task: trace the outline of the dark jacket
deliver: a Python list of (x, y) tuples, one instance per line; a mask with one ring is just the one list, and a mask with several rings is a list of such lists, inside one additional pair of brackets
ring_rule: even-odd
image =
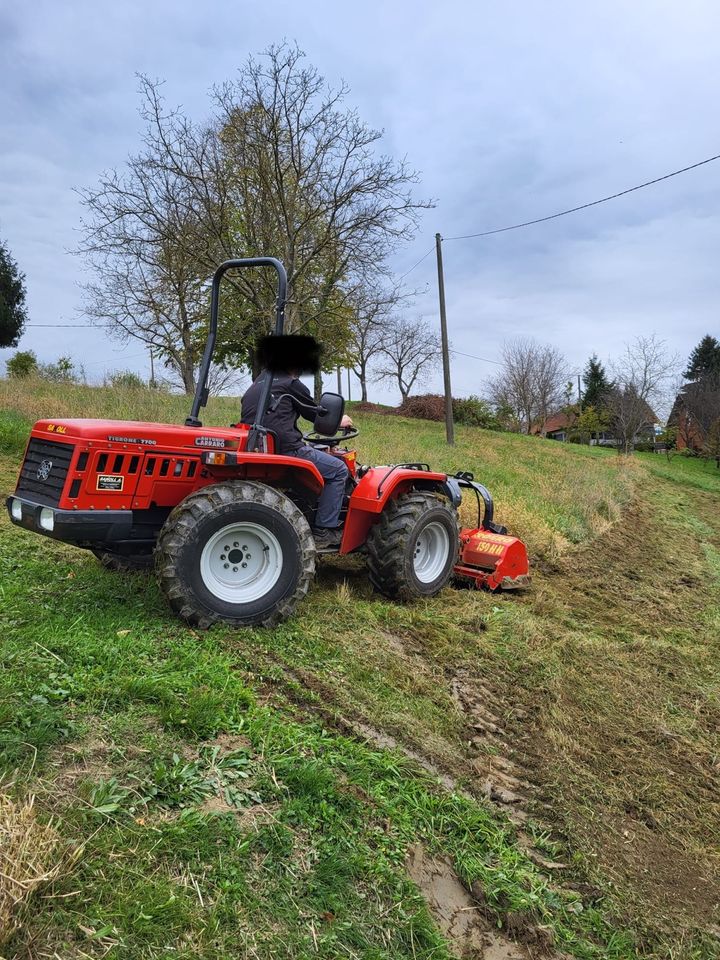
[[(263, 422), (263, 426), (274, 432), (277, 439), (276, 452), (282, 454), (295, 453), (304, 443), (297, 421), (300, 416), (311, 421), (315, 418), (315, 401), (309, 390), (301, 381), (286, 374), (276, 374), (273, 378), (273, 382), (270, 405), (283, 393), (291, 394), (292, 398), (283, 396), (274, 411), (266, 413)], [(264, 377), (264, 372), (253, 383), (242, 398), (241, 422), (250, 425), (255, 421)]]

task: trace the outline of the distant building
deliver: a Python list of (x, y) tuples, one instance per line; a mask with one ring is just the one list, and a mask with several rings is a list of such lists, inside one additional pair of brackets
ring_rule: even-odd
[(543, 435), (548, 439), (563, 441), (567, 440), (568, 434), (575, 424), (577, 419), (576, 415), (570, 415), (560, 412), (550, 416), (543, 425), (536, 425), (531, 432), (536, 435)]
[[(567, 441), (577, 427), (577, 414), (559, 412), (551, 415), (543, 424), (536, 424), (530, 432), (534, 435), (539, 435), (552, 440)], [(636, 444), (643, 442), (655, 442), (656, 436), (663, 430), (654, 411), (647, 405), (647, 425), (639, 431), (635, 439)], [(590, 445), (595, 445), (613, 447), (617, 446), (617, 438), (610, 427), (609, 429), (594, 433), (590, 441)]]
[(684, 385), (677, 396), (668, 419), (668, 426), (676, 429), (676, 449), (687, 449), (699, 452), (703, 451), (704, 440), (709, 423), (702, 425), (700, 419), (712, 421), (712, 408), (720, 409), (717, 397), (712, 397), (713, 391), (701, 383), (692, 382)]

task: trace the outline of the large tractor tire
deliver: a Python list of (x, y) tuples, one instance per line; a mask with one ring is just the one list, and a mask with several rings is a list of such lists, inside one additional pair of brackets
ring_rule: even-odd
[(129, 554), (123, 554), (101, 549), (92, 549), (92, 552), (102, 565), (109, 571), (123, 573), (148, 573), (153, 569), (154, 561), (152, 550)]
[(370, 581), (379, 592), (392, 599), (408, 600), (436, 595), (449, 580), (459, 551), (459, 533), (457, 512), (447, 500), (431, 493), (413, 491), (390, 502), (381, 515), (379, 522), (372, 528), (367, 543), (367, 555)]
[(162, 528), (156, 548), (156, 569), (159, 583), (172, 609), (185, 620), (202, 628), (222, 621), (236, 626), (273, 625), (291, 616), (300, 600), (306, 595), (315, 571), (315, 545), (308, 522), (297, 506), (282, 493), (264, 484), (237, 480), (205, 487), (189, 496), (173, 510)]

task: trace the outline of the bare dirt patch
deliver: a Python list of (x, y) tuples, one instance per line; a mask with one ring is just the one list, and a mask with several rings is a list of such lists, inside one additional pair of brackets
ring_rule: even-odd
[(455, 956), (464, 960), (530, 960), (553, 955), (545, 951), (515, 942), (490, 922), (472, 895), (462, 884), (448, 859), (444, 857), (431, 857), (420, 843), (409, 848), (406, 860), (406, 868), (409, 876), (418, 886), (439, 929), (447, 939)]
[(551, 820), (570, 848), (583, 854), (592, 878), (613, 882), (618, 909), (627, 920), (677, 933), (717, 923), (720, 909), (720, 706), (717, 697), (719, 639), (705, 611), (713, 603), (700, 539), (683, 519), (686, 511), (718, 526), (718, 513), (709, 514), (706, 495), (685, 490), (676, 508), (653, 481), (646, 490), (647, 500), (633, 504), (621, 521), (561, 564), (556, 575), (543, 581), (534, 595), (523, 600), (536, 612), (537, 645), (554, 665), (541, 688), (517, 691), (533, 712), (534, 723), (522, 730), (524, 761), (529, 780), (542, 784)]
[(249, 738), (243, 735), (228, 733), (221, 733), (213, 739), (205, 742), (205, 745), (219, 748), (222, 754), (234, 753), (240, 751), (250, 753), (252, 752), (252, 744)]
[(51, 753), (48, 776), (42, 780), (42, 801), (52, 810), (59, 809), (77, 800), (77, 785), (83, 781), (95, 781), (108, 778), (113, 772), (109, 757), (110, 743), (98, 737), (90, 737), (78, 743), (57, 749)]

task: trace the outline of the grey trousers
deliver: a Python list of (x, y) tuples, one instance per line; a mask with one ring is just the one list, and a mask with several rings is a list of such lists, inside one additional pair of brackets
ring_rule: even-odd
[(292, 454), (314, 463), (325, 482), (323, 489), (318, 500), (315, 523), (315, 527), (336, 528), (339, 523), (348, 472), (346, 464), (340, 459), (308, 445), (304, 445)]

